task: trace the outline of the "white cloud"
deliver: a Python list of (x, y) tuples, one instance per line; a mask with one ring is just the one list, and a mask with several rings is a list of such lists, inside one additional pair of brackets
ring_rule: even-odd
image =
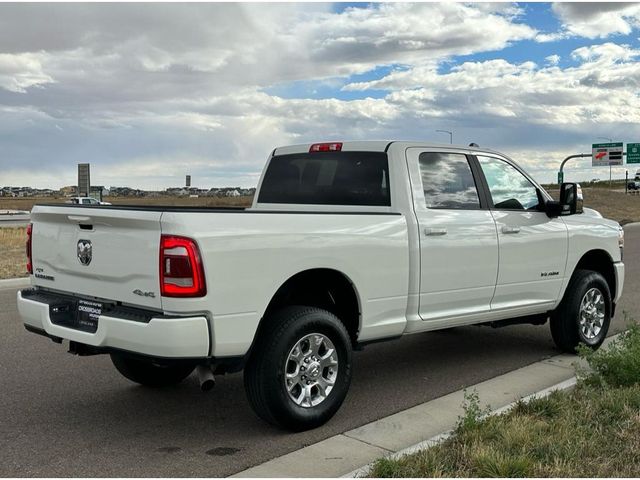
[(482, 4), (475, 6), (457, 3), (423, 4), (392, 3), (368, 8), (350, 8), (340, 15), (324, 14), (314, 21), (300, 24), (294, 31), (297, 38), (306, 39), (303, 43), (310, 48), (310, 60), (335, 63), (347, 62), (355, 68), (360, 65), (366, 68), (385, 63), (422, 62), (429, 59), (439, 59), (448, 55), (458, 55), (503, 48), (511, 42), (535, 37), (536, 31), (527, 25), (513, 21), (515, 8), (511, 5)]
[(546, 43), (555, 42), (567, 38), (568, 34), (565, 32), (556, 32), (552, 33), (538, 33), (535, 37), (535, 41), (541, 43)]
[(614, 63), (620, 61), (626, 62), (640, 55), (640, 51), (632, 49), (630, 46), (617, 44), (608, 42), (603, 44), (581, 47), (573, 51), (571, 54), (574, 59), (585, 60), (591, 62), (595, 62)]
[(527, 167), (547, 181), (551, 181), (558, 163), (567, 155), (587, 150), (592, 140), (599, 135), (606, 135), (630, 141), (640, 138), (640, 99), (637, 93), (640, 86), (640, 63), (636, 61), (640, 52), (628, 46), (607, 43), (577, 49), (570, 55), (580, 63), (574, 67), (560, 68), (556, 64), (560, 57), (550, 56), (548, 67), (540, 67), (531, 62), (514, 64), (501, 59), (464, 63), (440, 74), (437, 65), (419, 66), (400, 72), (393, 72), (379, 80), (347, 84), (345, 90), (366, 92), (371, 89), (384, 89), (390, 91), (384, 100), (395, 108), (408, 125), (414, 122), (423, 127), (423, 139), (439, 127), (454, 130), (458, 142), (473, 141), (510, 152)]
[(260, 168), (266, 155), (276, 144), (331, 137), (386, 136), (402, 123), (402, 104), (383, 99), (341, 100), (287, 100), (261, 93), (267, 86), (308, 79), (319, 84), (365, 72), (381, 65), (434, 65), (445, 57), (501, 49), (515, 41), (535, 37), (536, 31), (518, 20), (521, 10), (513, 4), (430, 4), (374, 4), (333, 13), (329, 4), (0, 4), (0, 127), (3, 179), (13, 178), (17, 168), (46, 169), (68, 182), (76, 162), (91, 161), (105, 177), (120, 178), (121, 167), (141, 174), (137, 181), (149, 187), (169, 179), (145, 174), (147, 167), (157, 172), (160, 164), (172, 165), (172, 158), (189, 159), (201, 169), (210, 168), (209, 181), (239, 175), (247, 183)]
[[(582, 47), (572, 52), (572, 57), (582, 62), (579, 66), (562, 69), (555, 66), (538, 68), (532, 61), (514, 65), (501, 59), (478, 62), (466, 62), (451, 69), (450, 73), (438, 73), (436, 66), (418, 67), (400, 72), (394, 72), (379, 80), (345, 85), (345, 90), (386, 89), (394, 93), (387, 98), (393, 100), (409, 98), (420, 104), (415, 107), (439, 108), (459, 115), (472, 113), (511, 117), (517, 112), (518, 116), (530, 122), (561, 124), (580, 124), (586, 121), (598, 121), (607, 122), (620, 120), (619, 108), (624, 108), (626, 121), (640, 124), (640, 101), (636, 93), (640, 76), (640, 64), (634, 60), (640, 53), (627, 46), (608, 43), (589, 47)], [(552, 56), (551, 64), (560, 59)], [(463, 100), (459, 105), (454, 102)]]
[(634, 27), (637, 27), (640, 21), (640, 4), (611, 2), (603, 3), (598, 2), (588, 3), (561, 2), (553, 4), (552, 10), (559, 18), (562, 23), (564, 34), (570, 36), (578, 36), (592, 39), (599, 38), (605, 38), (611, 35), (619, 34), (626, 35), (630, 33)]
[(25, 93), (28, 88), (36, 86), (41, 86), (48, 83), (53, 83), (53, 78), (43, 72), (42, 61), (45, 55), (41, 53), (6, 54), (0, 53), (0, 87), (12, 92)]
[[(158, 4), (84, 4), (18, 5), (0, 4), (0, 160), (4, 183), (24, 177), (26, 183), (60, 186), (73, 182), (76, 162), (92, 161), (96, 183), (151, 188), (181, 184), (184, 173), (191, 173), (199, 185), (254, 185), (266, 156), (275, 145), (329, 139), (399, 138), (436, 140), (435, 128), (453, 129), (460, 143), (474, 141), (517, 153), (536, 148), (536, 159), (559, 156), (564, 144), (572, 148), (606, 128), (640, 136), (639, 69), (634, 48), (610, 43), (577, 49), (571, 54), (579, 66), (560, 69), (557, 55), (548, 56), (544, 68), (530, 61), (514, 63), (499, 58), (499, 50), (522, 39), (541, 39), (537, 31), (521, 22), (522, 11), (512, 4), (431, 3), (375, 5), (332, 13), (329, 5)], [(325, 88), (385, 64), (394, 68), (381, 79), (347, 83), (343, 90), (365, 96), (373, 90), (387, 90), (383, 98), (339, 99), (286, 99), (265, 93), (270, 86), (300, 80)], [(464, 62), (443, 73), (441, 69), (452, 56), (495, 51), (494, 60)], [(53, 178), (34, 173), (46, 170)]]
[(553, 54), (546, 57), (545, 58), (545, 59), (549, 65), (553, 66), (558, 65), (559, 62), (561, 58), (560, 56), (556, 54)]

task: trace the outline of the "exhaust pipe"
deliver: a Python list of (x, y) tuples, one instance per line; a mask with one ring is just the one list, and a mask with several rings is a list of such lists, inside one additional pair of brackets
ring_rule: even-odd
[(215, 378), (211, 366), (201, 364), (196, 366), (196, 371), (200, 385), (201, 391), (206, 392), (212, 389), (215, 385)]

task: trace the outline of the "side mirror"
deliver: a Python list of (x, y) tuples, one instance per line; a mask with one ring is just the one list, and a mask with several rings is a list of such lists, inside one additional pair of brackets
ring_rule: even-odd
[(563, 206), (557, 201), (546, 201), (544, 204), (544, 211), (548, 217), (553, 218), (563, 215)]
[(536, 193), (538, 198), (538, 210), (546, 213), (549, 218), (556, 218), (562, 214), (562, 210), (560, 202), (547, 200), (540, 189), (536, 189)]
[(562, 212), (561, 215), (570, 215), (583, 213), (583, 197), (582, 190), (579, 184), (575, 183), (562, 183), (560, 189), (560, 204), (562, 208)]

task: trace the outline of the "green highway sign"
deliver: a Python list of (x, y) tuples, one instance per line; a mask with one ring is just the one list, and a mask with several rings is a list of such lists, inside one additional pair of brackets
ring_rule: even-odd
[(614, 142), (612, 143), (606, 143), (592, 144), (592, 166), (596, 167), (603, 166), (610, 166), (623, 165), (623, 142)]
[(640, 143), (627, 143), (626, 150), (627, 164), (635, 164), (640, 163)]

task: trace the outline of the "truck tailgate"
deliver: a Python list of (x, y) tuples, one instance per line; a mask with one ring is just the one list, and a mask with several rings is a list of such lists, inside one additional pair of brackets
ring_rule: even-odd
[(33, 226), (33, 284), (61, 291), (123, 302), (127, 304), (157, 309), (161, 309), (161, 298), (159, 288), (159, 247), (161, 231), (160, 224), (161, 212), (127, 209), (57, 207), (53, 206), (35, 206), (31, 215)]

